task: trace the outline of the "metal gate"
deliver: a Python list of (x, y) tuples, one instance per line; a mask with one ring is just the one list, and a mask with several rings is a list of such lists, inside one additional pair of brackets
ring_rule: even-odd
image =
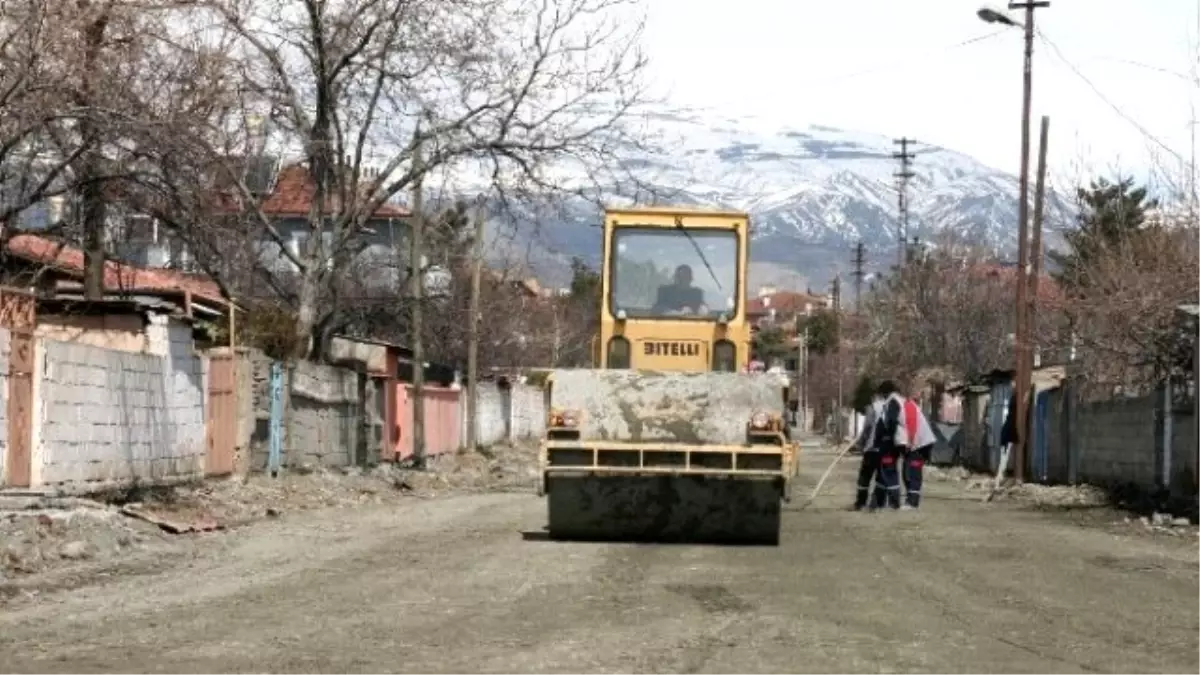
[(10, 345), (7, 399), (6, 403), (7, 443), (3, 482), (10, 487), (31, 487), (32, 474), (33, 375), (35, 370), (36, 348), (34, 333), (36, 322), (36, 299), (32, 294), (14, 289), (0, 287), (0, 326), (10, 331)]
[(206, 474), (210, 476), (230, 475), (235, 469), (236, 423), (236, 372), (234, 356), (230, 350), (214, 350), (209, 355), (208, 408), (206, 421), (207, 441), (206, 464)]
[(1001, 445), (1000, 441), (1004, 422), (1008, 414), (1008, 410), (1013, 390), (1012, 382), (999, 382), (992, 385), (987, 409), (988, 431), (985, 459), (987, 472), (994, 473), (998, 470), (1001, 452)]
[(1040, 482), (1047, 482), (1049, 475), (1049, 450), (1048, 437), (1049, 431), (1047, 421), (1049, 410), (1049, 390), (1035, 391), (1030, 439), (1031, 446), (1029, 474), (1033, 480)]

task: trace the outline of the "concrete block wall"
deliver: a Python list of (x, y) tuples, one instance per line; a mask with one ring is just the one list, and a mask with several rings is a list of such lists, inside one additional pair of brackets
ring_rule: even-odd
[(0, 477), (4, 476), (4, 469), (8, 447), (8, 425), (7, 420), (8, 384), (10, 346), (10, 332), (6, 329), (0, 328)]
[[(480, 382), (477, 387), (476, 420), (477, 442), (485, 446), (502, 442), (507, 440), (510, 418), (508, 393), (501, 389), (495, 382)], [(464, 443), (466, 438), (466, 434), (464, 429)], [(466, 406), (465, 400), (463, 405), (464, 411)]]
[(1174, 416), (1172, 427), (1171, 462), (1171, 471), (1172, 477), (1170, 485), (1172, 491), (1176, 496), (1196, 498), (1197, 494), (1197, 454), (1199, 439), (1197, 438), (1194, 413), (1177, 413)]
[(203, 372), (200, 359), (177, 353), (168, 357), (115, 351), (90, 346), (45, 340), (38, 345), (41, 376), (36, 384), (34, 466), (37, 485), (79, 488), (199, 477), (203, 476), (205, 445)]
[(362, 430), (362, 402), (359, 390), (358, 373), (345, 369), (307, 362), (299, 362), (293, 367), (290, 393), (290, 419), (288, 425), (287, 462), (332, 467), (346, 466), (354, 463)]
[[(1046, 449), (1047, 455), (1047, 482), (1057, 484), (1066, 483), (1069, 479), (1069, 466), (1070, 458), (1067, 434), (1067, 390), (1061, 387), (1048, 392), (1045, 430), (1047, 437)], [(1035, 478), (1039, 477), (1031, 473)]]
[[(369, 436), (382, 435), (382, 419), (365, 411), (358, 373), (347, 369), (307, 362), (297, 362), (289, 373), (284, 368), (284, 430), (282, 467), (310, 466), (343, 467), (357, 462), (363, 444), (370, 444)], [(264, 470), (268, 463), (270, 415), (269, 373), (272, 360), (259, 351), (250, 350), (242, 356), (242, 365), (249, 374), (249, 397), (255, 423), (250, 442), (250, 470)], [(368, 433), (369, 426), (379, 426), (378, 434)], [(378, 453), (366, 452), (367, 457)]]
[(524, 384), (514, 384), (511, 389), (511, 432), (513, 439), (524, 439), (541, 437), (545, 434), (546, 414), (545, 391), (541, 387)]
[(1151, 487), (1156, 484), (1156, 408), (1159, 396), (1152, 394), (1138, 398), (1080, 403), (1074, 433), (1079, 459), (1079, 481), (1102, 485), (1129, 483)]

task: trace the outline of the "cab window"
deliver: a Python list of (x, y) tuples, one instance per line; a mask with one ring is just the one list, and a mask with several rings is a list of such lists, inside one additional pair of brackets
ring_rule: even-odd
[(737, 311), (738, 279), (738, 238), (733, 230), (691, 230), (659, 228), (620, 227), (613, 231), (611, 244), (612, 258), (610, 289), (610, 305), (613, 312), (624, 311), (629, 318), (715, 318), (723, 313), (731, 315)]

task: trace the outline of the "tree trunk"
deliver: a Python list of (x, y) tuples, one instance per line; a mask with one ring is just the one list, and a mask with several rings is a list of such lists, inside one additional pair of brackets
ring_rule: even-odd
[[(424, 364), (425, 360), (423, 334), (424, 272), (424, 248), (423, 179), (418, 166), (418, 174), (413, 187), (413, 204), (411, 222), (409, 263), (412, 270), (410, 276), (412, 312), (411, 326), (413, 363), (413, 461), (416, 468), (424, 468), (426, 463), (424, 397)], [(414, 162), (421, 163), (419, 151), (414, 156)]]
[[(92, 300), (102, 300), (105, 293), (105, 239), (107, 208), (101, 165), (100, 134), (96, 121), (85, 115), (80, 124), (80, 140), (85, 148), (79, 174), (82, 185), (80, 195), (84, 261), (83, 280), (85, 298)], [(98, 78), (97, 70), (109, 17), (105, 10), (84, 29), (85, 52), (82, 73), (83, 79), (80, 89), (83, 106), (92, 106), (94, 102), (93, 87)], [(79, 9), (86, 11), (91, 3), (85, 0), (79, 3)]]
[(319, 281), (316, 271), (311, 268), (301, 271), (297, 300), (297, 309), (292, 358), (299, 359), (305, 359), (311, 354), (314, 347), (314, 332), (317, 322), (317, 304), (320, 293)]
[(89, 300), (102, 300), (105, 294), (105, 282), (104, 277), (106, 253), (105, 248), (105, 237), (107, 208), (103, 185), (99, 178), (95, 160), (90, 158), (85, 163), (81, 176), (86, 182), (81, 191), (81, 202), (83, 237), (84, 269), (83, 285), (85, 298)]

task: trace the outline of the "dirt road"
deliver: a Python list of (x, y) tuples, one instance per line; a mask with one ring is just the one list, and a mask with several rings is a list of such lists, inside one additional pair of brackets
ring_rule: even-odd
[[(1117, 516), (1034, 512), (1013, 503), (984, 505), (957, 482), (933, 482), (922, 513), (847, 513), (854, 462), (847, 462), (812, 508), (787, 513), (780, 548), (551, 543), (540, 539), (545, 503), (531, 494), (488, 494), (290, 515), (219, 536), (165, 571), (122, 577), (0, 610), (0, 671), (541, 672), (814, 672), (1198, 672), (1197, 540), (1191, 528), (1180, 537), (1150, 536), (1132, 527), (1103, 526)], [(809, 452), (805, 462), (805, 493), (832, 456)]]

